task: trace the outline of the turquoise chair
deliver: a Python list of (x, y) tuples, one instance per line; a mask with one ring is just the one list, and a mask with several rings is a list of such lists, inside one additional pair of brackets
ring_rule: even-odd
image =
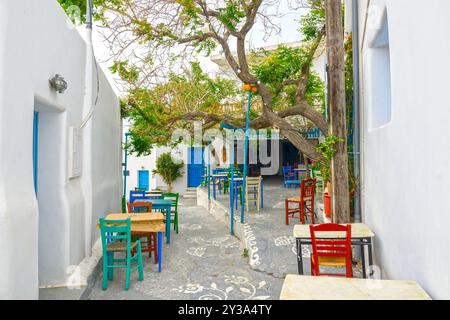
[[(131, 224), (130, 219), (122, 220), (106, 220), (100, 217), (100, 226), (103, 254), (103, 268), (102, 289), (107, 290), (108, 280), (112, 281), (114, 268), (126, 268), (126, 273), (125, 290), (129, 290), (130, 275), (132, 271), (139, 270), (139, 281), (143, 281), (143, 269), (141, 248), (141, 244), (139, 240), (132, 243), (131, 238)], [(117, 252), (124, 252), (126, 256), (124, 259), (115, 259), (114, 254)], [(131, 268), (131, 263), (137, 263), (137, 266)], [(132, 256), (132, 251), (137, 252)]]

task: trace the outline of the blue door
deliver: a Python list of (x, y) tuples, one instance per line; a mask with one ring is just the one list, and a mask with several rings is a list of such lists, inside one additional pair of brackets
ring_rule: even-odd
[(138, 188), (141, 189), (145, 189), (147, 192), (149, 189), (149, 171), (147, 170), (141, 170), (139, 171), (138, 172)]
[(204, 166), (203, 147), (193, 147), (188, 149), (188, 187), (196, 187), (200, 186), (202, 181), (204, 170)]
[(34, 112), (33, 125), (33, 175), (35, 192), (36, 194), (38, 190), (38, 130), (39, 118), (39, 114), (38, 112)]

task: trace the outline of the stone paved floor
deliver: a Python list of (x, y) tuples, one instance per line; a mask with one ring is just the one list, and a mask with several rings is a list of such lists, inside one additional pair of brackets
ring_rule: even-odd
[[(157, 266), (147, 256), (144, 260), (144, 282), (137, 281), (137, 272), (132, 275), (130, 289), (124, 291), (124, 271), (119, 269), (114, 274), (115, 278), (106, 291), (101, 290), (101, 271), (97, 278), (93, 288), (87, 298), (92, 299), (236, 299), (244, 300), (249, 299), (278, 299), (281, 289), (283, 279), (250, 269), (248, 258), (243, 256), (243, 250), (240, 246), (240, 241), (229, 235), (228, 229), (209, 214), (202, 208), (196, 206), (196, 199), (181, 199), (180, 204), (180, 231), (178, 235), (172, 233), (173, 237), (170, 245), (164, 244), (163, 253), (163, 273), (157, 273)], [(291, 259), (295, 258), (292, 253)]]
[[(257, 212), (254, 205), (249, 208), (249, 212), (245, 211), (245, 221), (250, 227), (256, 241), (253, 249), (256, 249), (255, 263), (252, 264), (253, 269), (273, 275), (279, 278), (283, 278), (288, 274), (298, 274), (295, 239), (292, 237), (294, 225), (299, 223), (298, 219), (291, 219), (289, 225), (285, 225), (284, 208), (285, 204), (283, 200), (287, 197), (299, 197), (299, 189), (291, 188), (283, 188), (281, 179), (270, 177), (265, 179), (264, 186), (264, 208)], [(309, 274), (310, 269), (309, 264), (309, 250), (304, 248), (303, 256), (305, 257), (304, 266), (305, 273)], [(216, 199), (229, 208), (229, 195), (217, 194)], [(240, 216), (240, 205), (235, 213)], [(320, 218), (321, 214), (317, 213), (318, 221), (322, 222)]]
[[(284, 200), (288, 197), (299, 197), (299, 189), (291, 188), (284, 188), (281, 177), (266, 177), (264, 184), (264, 207), (258, 213), (255, 206), (249, 208), (249, 212), (245, 211), (245, 221), (250, 229), (255, 242), (252, 248), (254, 255), (252, 263), (252, 269), (272, 275), (278, 278), (283, 278), (288, 274), (298, 274), (297, 256), (295, 239), (293, 236), (293, 229), (295, 225), (300, 223), (299, 218), (291, 219), (289, 225), (285, 225), (285, 218), (284, 211), (285, 204)], [(303, 266), (305, 275), (310, 275), (310, 247), (303, 246)], [(323, 215), (319, 210), (318, 204), (322, 202), (316, 193), (316, 204), (315, 208), (317, 215), (315, 223), (323, 223)], [(217, 194), (216, 199), (229, 209), (229, 194)], [(360, 277), (360, 270), (354, 267), (354, 277)], [(235, 214), (240, 216), (241, 210), (239, 206)], [(306, 223), (311, 223), (309, 217)]]

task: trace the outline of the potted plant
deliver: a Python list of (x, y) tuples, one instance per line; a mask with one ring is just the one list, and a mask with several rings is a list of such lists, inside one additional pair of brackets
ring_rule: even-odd
[(160, 155), (156, 162), (156, 168), (153, 172), (153, 174), (157, 174), (161, 176), (163, 180), (167, 185), (168, 189), (168, 192), (172, 192), (172, 186), (174, 181), (178, 178), (182, 176), (182, 169), (184, 165), (183, 161), (175, 161), (169, 152)]

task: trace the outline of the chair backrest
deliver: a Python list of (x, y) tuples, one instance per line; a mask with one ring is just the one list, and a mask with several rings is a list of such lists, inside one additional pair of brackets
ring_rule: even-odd
[(127, 251), (129, 251), (131, 242), (131, 222), (129, 218), (122, 220), (106, 220), (102, 218), (99, 219), (100, 226), (101, 238), (104, 255), (106, 251), (107, 244), (117, 241), (127, 241)]
[(260, 192), (261, 184), (261, 176), (257, 177), (247, 177), (247, 179), (245, 181), (247, 192), (249, 191), (258, 192), (258, 193)]
[(320, 171), (320, 170), (315, 169), (311, 169), (311, 174), (312, 178), (313, 178), (317, 179), (322, 177), (322, 175)]
[(176, 210), (178, 206), (179, 194), (180, 193), (164, 193), (163, 195), (163, 199), (168, 200), (172, 200), (172, 205)]
[(312, 198), (312, 201), (314, 201), (314, 197), (316, 184), (316, 180), (314, 179), (304, 179), (303, 181), (302, 179), (300, 190), (300, 198), (304, 199), (305, 198)]
[(139, 202), (135, 201), (137, 202), (127, 204), (129, 213), (137, 213), (152, 212), (152, 203), (150, 202)]
[(144, 191), (130, 191), (130, 195), (129, 199), (130, 203), (132, 203), (137, 200), (141, 200), (146, 199), (146, 192)]
[[(312, 244), (313, 256), (314, 261), (316, 262), (314, 266), (316, 275), (320, 275), (320, 270), (318, 262), (320, 257), (342, 257), (346, 258), (346, 272), (345, 276), (351, 277), (352, 273), (351, 250), (351, 224), (343, 225), (331, 223), (315, 225), (310, 225), (311, 243)], [(343, 233), (343, 237), (339, 235), (336, 237), (330, 235), (330, 233)], [(345, 275), (343, 274), (325, 274), (328, 275)]]
[(288, 176), (292, 175), (292, 167), (290, 166), (283, 166), (282, 169), (283, 174), (284, 178), (288, 177)]
[(229, 171), (230, 169), (228, 168), (217, 168), (213, 169), (213, 174), (217, 174), (230, 172)]

